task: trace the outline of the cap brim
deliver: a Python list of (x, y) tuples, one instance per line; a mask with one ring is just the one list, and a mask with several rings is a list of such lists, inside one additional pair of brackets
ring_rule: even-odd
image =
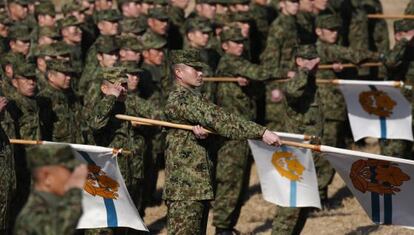
[(185, 64), (194, 68), (197, 70), (201, 70), (209, 67), (208, 65), (202, 62), (188, 62), (190, 63), (185, 63)]

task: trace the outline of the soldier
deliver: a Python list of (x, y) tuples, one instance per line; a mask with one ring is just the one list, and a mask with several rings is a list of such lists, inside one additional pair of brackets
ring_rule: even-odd
[(134, 0), (133, 1), (129, 0), (124, 0), (126, 1), (118, 1), (118, 7), (122, 13), (123, 19), (119, 22), (121, 30), (121, 34), (129, 34), (131, 33), (137, 35), (142, 35), (145, 31), (147, 28), (147, 17), (141, 12), (141, 8), (140, 1)]
[[(254, 87), (248, 86), (248, 80), (265, 80), (277, 75), (278, 71), (267, 70), (264, 66), (260, 66), (252, 63), (242, 57), (244, 46), (244, 42), (246, 39), (239, 28), (234, 27), (224, 30), (221, 34), (221, 41), (224, 54), (221, 58), (217, 68), (216, 74), (220, 76), (238, 77), (238, 84), (234, 83), (219, 83), (217, 86), (217, 105), (227, 112), (242, 117), (247, 120), (253, 121), (256, 117), (256, 106), (254, 98), (255, 92)], [(233, 228), (237, 222), (242, 204), (242, 199), (248, 183), (248, 166), (249, 148), (246, 140), (224, 140), (218, 151), (217, 158), (216, 181), (217, 185), (216, 194), (216, 198), (214, 202), (214, 211), (213, 224), (216, 228), (216, 234), (233, 234)]]
[(55, 26), (56, 20), (55, 21), (56, 13), (53, 3), (48, 1), (44, 1), (35, 6), (35, 16), (39, 27), (51, 27)]
[(147, 31), (151, 32), (158, 35), (158, 36), (167, 37), (169, 22), (168, 13), (166, 8), (158, 7), (156, 7), (149, 10), (148, 15), (147, 21), (148, 29)]
[[(296, 17), (300, 7), (298, 0), (282, 0), (279, 4), (281, 13), (278, 17), (272, 24), (268, 35), (267, 44), (265, 49), (261, 56), (261, 62), (271, 69), (278, 68), (280, 74), (276, 77), (290, 77), (293, 75), (288, 71), (291, 71), (294, 65), (293, 58), (293, 48), (295, 48), (299, 41)], [(284, 123), (279, 119), (280, 113), (284, 112), (281, 101), (283, 97), (279, 83), (272, 81), (270, 82), (266, 82), (266, 111), (265, 118), (267, 127), (274, 130), (284, 131)]]
[[(388, 59), (385, 64), (388, 72), (388, 77), (390, 80), (403, 81), (405, 83), (410, 85), (414, 83), (414, 68), (413, 64), (414, 58), (414, 49), (412, 45), (412, 39), (414, 35), (414, 22), (411, 20), (398, 20), (394, 22), (394, 36), (396, 44), (388, 55)], [(412, 159), (412, 148), (413, 144), (411, 141), (394, 139), (392, 140), (382, 139), (380, 140), (381, 154), (389, 156), (397, 156)], [(413, 94), (412, 90), (404, 89), (403, 93), (408, 100), (412, 105), (412, 110), (414, 105), (413, 98)]]
[(194, 10), (187, 18), (187, 20), (190, 20), (195, 17), (200, 17), (211, 21), (213, 23), (216, 15), (216, 5), (215, 7), (216, 1), (212, 0), (198, 0), (194, 3), (196, 3)]
[(71, 49), (72, 53), (71, 60), (76, 63), (79, 68), (83, 68), (83, 61), (84, 55), (82, 49), (82, 37), (83, 33), (80, 27), (81, 23), (81, 22), (78, 21), (76, 17), (72, 16), (68, 16), (58, 21), (58, 23), (63, 42), (68, 45)]
[(79, 219), (82, 213), (82, 191), (88, 172), (86, 165), (76, 160), (72, 149), (69, 145), (62, 145), (42, 145), (33, 147), (28, 150), (28, 164), (32, 174), (33, 186), (29, 199), (27, 203), (19, 215), (15, 227), (14, 234), (18, 235), (41, 234), (51, 234), (55, 235), (62, 234), (74, 234)]
[(13, 24), (17, 23), (21, 23), (25, 24), (29, 27), (33, 28), (37, 23), (33, 16), (29, 14), (29, 10), (28, 5), (29, 7), (29, 1), (25, 0), (17, 0), (15, 1), (8, 1), (7, 7), (11, 21), (13, 22)]
[(8, 36), (10, 40), (9, 42), (10, 50), (8, 53), (16, 54), (20, 54), (24, 56), (26, 59), (28, 58), (31, 44), (30, 40), (31, 38), (30, 36), (31, 32), (29, 27), (25, 25), (21, 24), (15, 24), (9, 28), (9, 34)]
[(303, 44), (312, 44), (316, 43), (316, 39), (317, 39), (314, 29), (315, 18), (315, 14), (313, 14), (314, 6), (313, 2), (314, 3), (316, 1), (306, 0), (300, 0), (300, 5), (299, 12), (297, 15), (298, 31), (298, 35), (300, 38), (300, 43)]
[(171, 0), (169, 1), (170, 5), (168, 9), (168, 14), (170, 22), (168, 33), (168, 42), (170, 42), (170, 48), (173, 49), (182, 49), (183, 45), (183, 27), (185, 23), (186, 19), (185, 14), (185, 10), (188, 6), (190, 1), (188, 0)]
[(414, 14), (414, 1), (412, 0), (408, 3), (408, 4), (405, 10), (405, 14)]
[(2, 55), (6, 53), (9, 49), (8, 40), (8, 29), (10, 25), (11, 21), (10, 21), (9, 17), (6, 12), (0, 12), (0, 55)]
[[(313, 136), (322, 136), (323, 132), (323, 115), (320, 104), (320, 99), (316, 82), (315, 74), (320, 60), (314, 45), (309, 44), (307, 45), (300, 45), (296, 50), (295, 57), (295, 61), (297, 68), (295, 75), (286, 85), (285, 93), (284, 106), (286, 110), (285, 123), (286, 131), (290, 133), (301, 133)], [(305, 224), (310, 208), (291, 208), (278, 206), (276, 215), (273, 221), (272, 234), (276, 235), (281, 234), (300, 234)], [(321, 159), (321, 155), (314, 155), (315, 163)]]
[(110, 10), (112, 9), (112, 4), (113, 4), (112, 0), (95, 0), (94, 3), (94, 8), (95, 12)]
[[(37, 41), (34, 41), (33, 45), (49, 45), (53, 43), (55, 43), (61, 39), (61, 36), (58, 29), (55, 27), (51, 27), (45, 26), (43, 27), (38, 27), (36, 31), (37, 31)], [(33, 53), (33, 46), (32, 48), (31, 53)]]
[(120, 45), (119, 52), (119, 63), (120, 67), (130, 67), (128, 66), (136, 67), (134, 66), (140, 64), (141, 60), (141, 55), (143, 48), (143, 44), (137, 37), (131, 36), (122, 36), (118, 38), (118, 41)]
[[(9, 91), (9, 102), (7, 106), (7, 111), (4, 116), (4, 120), (2, 124), (7, 134), (10, 138), (36, 140), (42, 139), (43, 135), (42, 130), (43, 123), (41, 118), (39, 118), (41, 113), (36, 97), (37, 90), (35, 72), (35, 65), (21, 61), (15, 61), (13, 65), (13, 76), (11, 80), (12, 87), (12, 91)], [(13, 201), (14, 207), (14, 213), (12, 217), (12, 222), (16, 218), (21, 209), (26, 202), (30, 188), (30, 173), (27, 169), (27, 164), (25, 158), (26, 154), (24, 146), (14, 146), (13, 150), (15, 158), (15, 166), (17, 181), (17, 193)]]
[[(101, 82), (101, 94), (95, 102), (99, 100), (94, 107), (88, 119), (88, 124), (93, 133), (94, 142), (100, 146), (120, 148), (124, 148), (130, 150), (131, 154), (122, 153), (118, 158), (118, 164), (126, 185), (129, 191), (133, 192), (134, 203), (138, 203), (141, 201), (139, 193), (142, 191), (143, 165), (143, 149), (138, 149), (143, 146), (142, 138), (135, 139), (136, 133), (132, 128), (131, 122), (127, 122), (120, 120), (115, 117), (116, 114), (125, 114), (135, 116), (142, 114), (141, 106), (136, 99), (131, 99), (127, 92), (128, 86), (128, 79), (124, 69), (119, 67), (114, 68), (104, 68), (99, 75)], [(103, 232), (111, 229), (90, 230), (85, 234), (107, 234)], [(138, 209), (142, 205), (136, 204)]]
[[(15, 170), (12, 147), (9, 142), (9, 138), (3, 129), (1, 124), (0, 126), (0, 157), (2, 158), (0, 166), (1, 171), (0, 176), (0, 229), (0, 233), (5, 234), (11, 234), (13, 227), (13, 212), (12, 203), (13, 199), (16, 195), (16, 179)], [(0, 119), (1, 123), (3, 122), (4, 112), (6, 108), (8, 101), (0, 91)]]
[[(334, 64), (333, 70), (319, 70), (316, 76), (320, 79), (333, 79), (341, 77), (342, 66), (341, 63), (348, 62), (358, 64), (368, 60), (377, 61), (384, 57), (379, 53), (373, 52), (361, 49), (362, 50), (356, 50), (338, 45), (337, 46), (338, 32), (341, 26), (339, 16), (326, 14), (318, 16), (316, 20), (316, 28), (315, 30), (318, 40), (316, 44), (317, 50), (321, 60), (321, 64)], [(321, 104), (324, 115), (324, 131), (322, 139), (323, 144), (336, 147), (345, 147), (345, 141), (350, 129), (347, 120), (347, 114), (344, 100), (340, 91), (335, 86), (323, 86), (318, 89), (321, 95)], [(318, 163), (325, 164), (318, 173), (318, 180), (320, 191), (321, 201), (326, 204), (327, 196), (327, 187), (330, 183), (334, 175), (334, 171), (326, 159)]]
[(211, 161), (206, 148), (207, 140), (207, 132), (201, 126), (208, 128), (227, 138), (237, 139), (258, 138), (263, 137), (263, 141), (268, 144), (280, 144), (279, 137), (265, 128), (238, 116), (224, 111), (220, 108), (204, 99), (197, 90), (203, 84), (201, 68), (206, 65), (200, 61), (200, 57), (196, 50), (180, 50), (171, 52), (171, 62), (175, 80), (175, 88), (170, 94), (165, 109), (166, 118), (173, 122), (194, 125), (193, 132), (179, 129), (169, 129), (167, 136), (166, 163), (166, 180), (163, 197), (166, 201), (168, 209), (167, 214), (167, 229), (169, 234), (205, 234), (208, 210), (208, 202), (213, 199), (213, 186), (210, 173), (211, 169)]
[(60, 60), (50, 60), (46, 62), (47, 65), (46, 76), (48, 84), (39, 94), (39, 106), (45, 109), (44, 118), (48, 120), (44, 122), (47, 133), (42, 139), (58, 142), (75, 143), (81, 144), (85, 142), (83, 138), (82, 133), (85, 129), (82, 107), (79, 99), (71, 88), (71, 80), (76, 78), (76, 71), (69, 62)]

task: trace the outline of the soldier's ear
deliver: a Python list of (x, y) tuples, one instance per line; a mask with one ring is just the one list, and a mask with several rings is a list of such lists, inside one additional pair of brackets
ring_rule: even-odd
[(321, 36), (322, 32), (322, 29), (321, 28), (317, 28), (316, 27), (315, 32), (317, 36)]
[(98, 53), (96, 56), (97, 60), (100, 61), (104, 58), (103, 57), (102, 54)]
[(225, 42), (221, 44), (223, 50), (226, 51), (230, 48), (229, 47), (228, 42)]
[(13, 66), (11, 64), (7, 64), (5, 67), (6, 76), (10, 77), (9, 78), (13, 77)]

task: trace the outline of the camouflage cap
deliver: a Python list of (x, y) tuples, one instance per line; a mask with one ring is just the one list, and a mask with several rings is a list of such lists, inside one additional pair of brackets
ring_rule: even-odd
[(144, 48), (144, 50), (151, 49), (160, 49), (167, 45), (167, 40), (163, 37), (151, 32), (146, 32), (141, 38)]
[(28, 6), (31, 2), (28, 0), (10, 0), (12, 1), (8, 1), (8, 3), (13, 3), (26, 6), (27, 4)]
[(142, 2), (149, 4), (157, 5), (166, 6), (168, 5), (168, 0), (143, 0)]
[(229, 4), (234, 4), (232, 5), (239, 4), (249, 4), (250, 2), (250, 0), (231, 0), (227, 1), (228, 3)]
[(220, 34), (220, 38), (222, 43), (227, 41), (240, 42), (244, 41), (245, 39), (242, 34), (241, 31), (241, 29), (237, 27), (230, 27), (230, 28), (223, 30), (224, 31)]
[(142, 41), (140, 41), (137, 37), (133, 36), (120, 36), (117, 41), (118, 44), (120, 49), (126, 49), (139, 52), (143, 50), (144, 47)]
[(191, 20), (186, 21), (185, 26), (185, 32), (198, 31), (205, 32), (203, 33), (208, 33), (212, 31), (213, 29), (211, 24), (208, 20), (198, 17)]
[(77, 71), (72, 65), (69, 61), (68, 61), (56, 59), (54, 60), (50, 60), (46, 61), (47, 69), (47, 70), (51, 70), (64, 73), (76, 73)]
[(123, 4), (124, 4), (131, 2), (140, 3), (143, 1), (141, 0), (118, 0), (117, 3), (119, 8), (121, 8)]
[(67, 16), (69, 17), (65, 17), (59, 20), (58, 23), (59, 28), (62, 29), (66, 27), (77, 26), (79, 26), (81, 24), (75, 16)]
[(120, 83), (127, 83), (128, 80), (127, 77), (125, 68), (121, 67), (116, 67), (108, 68), (104, 67), (100, 69), (99, 78), (110, 82), (113, 83), (119, 82)]
[(394, 21), (394, 29), (395, 33), (400, 32), (406, 32), (412, 30), (414, 30), (414, 20), (408, 20), (404, 19), (402, 20), (398, 20)]
[(69, 2), (63, 5), (61, 9), (61, 12), (65, 15), (72, 13), (70, 12), (78, 11), (82, 12), (86, 10), (83, 6), (75, 1), (71, 2)]
[(197, 68), (206, 68), (209, 66), (202, 62), (202, 59), (199, 50), (191, 49), (186, 49), (184, 50), (174, 50), (170, 52), (170, 62), (172, 65), (177, 64), (185, 64), (192, 67)]
[(295, 48), (295, 55), (296, 57), (300, 57), (306, 59), (313, 59), (318, 57), (318, 54), (316, 48), (314, 44), (302, 44), (304, 45), (300, 45)]
[(10, 64), (16, 65), (19, 64), (24, 64), (25, 62), (25, 58), (22, 54), (18, 53), (6, 53), (6, 54), (0, 57), (0, 62), (2, 66), (4, 66)]
[(124, 65), (123, 63), (122, 67), (125, 68), (125, 73), (130, 74), (135, 74), (133, 75), (137, 74), (138, 75), (144, 72), (144, 70), (139, 67), (137, 63), (129, 63), (128, 65)]
[(41, 145), (36, 145), (27, 149), (27, 161), (29, 169), (34, 169), (45, 166), (60, 165), (72, 170), (82, 163), (76, 159), (72, 149), (70, 145), (62, 144), (43, 144)]
[(119, 12), (118, 10), (113, 9), (109, 10), (95, 11), (93, 15), (94, 22), (97, 24), (98, 23), (101, 21), (117, 22), (122, 19), (122, 17)]
[(0, 24), (6, 25), (7, 26), (12, 25), (13, 22), (12, 21), (7, 13), (7, 11), (2, 11), (4, 12), (0, 12)]
[(228, 20), (231, 22), (244, 22), (248, 23), (253, 21), (253, 19), (250, 13), (248, 12), (239, 12), (231, 14), (230, 13)]
[(148, 13), (148, 17), (157, 19), (161, 21), (166, 21), (170, 18), (169, 17), (168, 11), (166, 7), (155, 7), (150, 9), (149, 9)]
[(45, 27), (39, 27), (38, 34), (39, 39), (40, 37), (44, 36), (52, 38), (57, 39), (61, 38), (61, 36), (59, 32), (57, 27), (49, 27), (43, 26)]
[(341, 20), (338, 16), (330, 14), (325, 14), (317, 16), (316, 21), (316, 27), (318, 28), (325, 29), (338, 30), (341, 28), (342, 24)]
[(15, 24), (10, 27), (9, 28), (9, 32), (8, 36), (11, 40), (30, 41), (31, 37), (31, 31), (29, 27), (25, 24)]
[(123, 20), (119, 22), (120, 26), (121, 33), (129, 33), (136, 34), (140, 35), (140, 34), (144, 33), (148, 26), (147, 27), (147, 22), (145, 17), (140, 17), (136, 18), (131, 18), (123, 19)]
[[(196, 2), (195, 0), (196, 4), (216, 4), (219, 2), (216, 0), (196, 0)], [(229, 1), (225, 1), (226, 3)]]
[(43, 56), (59, 56), (70, 55), (71, 51), (72, 53), (72, 48), (67, 44), (61, 41), (58, 42), (46, 45), (38, 45), (34, 48), (33, 52), (34, 56), (40, 57)]
[(15, 76), (20, 75), (18, 76), (29, 77), (35, 77), (36, 75), (36, 66), (32, 63), (25, 62), (23, 63), (13, 63), (13, 71)]
[(96, 46), (96, 51), (99, 53), (110, 54), (117, 51), (119, 48), (114, 37), (110, 37), (106, 36), (108, 37), (101, 37), (97, 39), (95, 44)]
[(36, 16), (41, 15), (46, 15), (55, 16), (56, 14), (56, 12), (54, 4), (51, 2), (42, 2), (36, 5), (35, 6), (35, 14)]

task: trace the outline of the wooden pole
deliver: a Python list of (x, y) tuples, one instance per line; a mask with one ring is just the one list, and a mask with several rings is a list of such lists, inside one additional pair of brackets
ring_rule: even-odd
[[(15, 139), (9, 139), (9, 142), (12, 144), (29, 145), (39, 145), (44, 144), (44, 142), (40, 140), (33, 140)], [(118, 153), (118, 152), (127, 154), (131, 154), (132, 152), (127, 150), (115, 148), (113, 148), (113, 152), (114, 154)]]
[[(377, 67), (382, 66), (382, 63), (378, 62), (369, 62), (371, 63), (366, 63), (358, 65), (352, 64), (350, 63), (346, 64), (342, 64), (343, 68), (350, 68), (367, 67)], [(333, 64), (326, 64), (324, 65), (319, 65), (318, 69), (324, 70), (327, 69), (333, 69)]]
[(313, 151), (319, 152), (321, 151), (320, 146), (321, 145), (316, 145), (303, 143), (291, 141), (286, 141), (282, 140), (282, 145), (285, 145), (293, 147), (304, 148), (309, 149)]
[(368, 18), (371, 19), (414, 19), (414, 15), (404, 15), (394, 14), (390, 15), (376, 14), (368, 14)]
[[(193, 126), (190, 125), (178, 124), (173, 123), (164, 121), (150, 119), (137, 117), (130, 116), (126, 115), (118, 114), (117, 113), (116, 118), (127, 121), (135, 122), (139, 122), (146, 123), (154, 125), (168, 127), (192, 131)], [(206, 129), (204, 129), (207, 133), (211, 134), (215, 134), (214, 132)]]
[(237, 78), (233, 77), (205, 77), (204, 76), (203, 81), (208, 82), (237, 82), (238, 80)]

